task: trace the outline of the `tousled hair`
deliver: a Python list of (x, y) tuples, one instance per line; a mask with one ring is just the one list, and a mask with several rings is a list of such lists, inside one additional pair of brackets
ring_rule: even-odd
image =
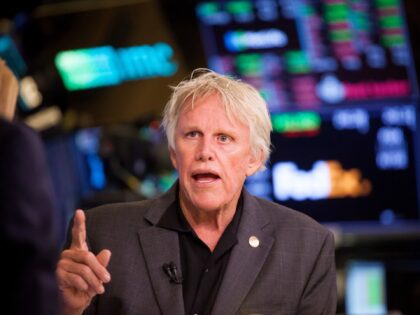
[(179, 115), (186, 106), (194, 107), (196, 100), (215, 94), (219, 96), (224, 106), (229, 119), (235, 118), (240, 122), (249, 127), (250, 135), (251, 152), (255, 158), (261, 157), (262, 164), (259, 170), (263, 170), (270, 153), (270, 134), (272, 130), (272, 126), (266, 102), (255, 88), (246, 83), (228, 76), (219, 74), (208, 69), (199, 68), (193, 71), (190, 78), (180, 82), (177, 86), (171, 87), (173, 91), (171, 96), (165, 107), (163, 117), (162, 125), (166, 133), (169, 147), (175, 149), (175, 131), (179, 119)]

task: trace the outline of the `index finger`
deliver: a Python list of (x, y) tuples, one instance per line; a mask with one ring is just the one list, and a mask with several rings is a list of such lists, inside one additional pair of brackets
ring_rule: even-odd
[(85, 215), (83, 211), (79, 209), (75, 212), (73, 223), (72, 232), (72, 240), (70, 248), (75, 248), (83, 250), (88, 250), (88, 247), (86, 241), (86, 234)]

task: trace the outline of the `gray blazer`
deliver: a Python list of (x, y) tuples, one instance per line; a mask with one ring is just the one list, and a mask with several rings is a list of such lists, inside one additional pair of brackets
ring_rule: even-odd
[[(326, 315), (335, 314), (336, 306), (336, 285), (333, 236), (327, 229), (301, 213), (262, 199), (252, 196), (244, 190), (244, 206), (238, 233), (238, 243), (232, 250), (229, 262), (212, 311), (214, 315), (252, 314), (311, 315)], [(175, 186), (161, 197), (146, 201), (106, 205), (87, 211), (87, 236), (90, 249), (95, 253), (106, 248), (113, 251), (109, 267), (112, 279), (105, 287), (106, 292), (94, 299), (84, 314), (109, 315), (152, 315), (156, 314), (173, 315), (181, 315), (185, 313), (183, 303), (182, 286), (171, 283), (162, 268), (163, 264), (172, 261), (180, 267), (180, 256), (178, 236), (176, 232), (155, 226), (168, 206), (176, 200), (176, 190)], [(259, 246), (252, 247), (249, 240), (252, 235), (259, 239)]]

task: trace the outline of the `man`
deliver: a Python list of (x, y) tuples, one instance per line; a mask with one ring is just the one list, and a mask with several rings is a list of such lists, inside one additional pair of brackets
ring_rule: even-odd
[(10, 70), (5, 61), (0, 58), (0, 117), (6, 120), (11, 121), (13, 120), (15, 112), (18, 93), (19, 88), (17, 79), (11, 70)]
[(15, 77), (4, 61), (0, 60), (0, 234), (0, 249), (7, 257), (3, 256), (0, 266), (3, 271), (3, 283), (5, 290), (1, 297), (1, 306), (2, 314), (24, 315), (28, 314), (39, 315), (59, 315), (58, 290), (55, 274), (55, 268), (59, 250), (58, 233), (58, 218), (53, 202), (52, 184), (48, 175), (48, 169), (42, 143), (38, 135), (33, 130), (21, 123), (12, 121), (15, 110), (18, 91), (18, 83)]
[(210, 71), (202, 71), (201, 75), (182, 82), (176, 86), (164, 112), (163, 125), (167, 134), (171, 159), (179, 174), (179, 180), (165, 195), (153, 200), (104, 206), (85, 212), (78, 210), (75, 214), (70, 248), (62, 253), (57, 270), (65, 314), (81, 314), (85, 309), (87, 314), (264, 314), (335, 314), (336, 294), (334, 256), (334, 243), (332, 234), (320, 225), (301, 213), (250, 195), (243, 187), (246, 177), (263, 168), (269, 154), (271, 124), (266, 104), (257, 91), (249, 85)]

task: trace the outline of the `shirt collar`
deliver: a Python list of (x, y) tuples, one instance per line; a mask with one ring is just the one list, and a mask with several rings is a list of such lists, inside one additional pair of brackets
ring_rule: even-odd
[(167, 208), (167, 209), (164, 213), (159, 221), (158, 220), (157, 226), (167, 229), (172, 230), (179, 232), (191, 232), (192, 230), (189, 224), (186, 220), (180, 208), (178, 198)]
[[(178, 193), (176, 199), (169, 207), (168, 207), (157, 224), (157, 226), (167, 229), (172, 230), (179, 232), (194, 232), (183, 214), (180, 207)], [(233, 237), (236, 241), (237, 230), (238, 231), (239, 224), (243, 209), (243, 192), (242, 192), (238, 201), (237, 207), (234, 216), (232, 220), (227, 227), (224, 233), (225, 234), (229, 235), (229, 238)]]

